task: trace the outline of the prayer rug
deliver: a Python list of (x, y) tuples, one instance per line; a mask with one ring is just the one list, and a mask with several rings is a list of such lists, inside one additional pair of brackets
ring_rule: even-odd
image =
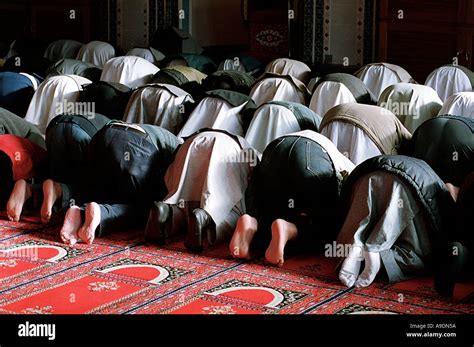
[(434, 290), (432, 277), (422, 277), (394, 284), (378, 281), (369, 287), (361, 289), (344, 287), (338, 280), (336, 270), (339, 260), (319, 256), (302, 254), (288, 257), (282, 269), (270, 266), (260, 257), (240, 262), (232, 258), (225, 244), (194, 254), (187, 251), (181, 241), (160, 247), (146, 243), (141, 230), (115, 234), (96, 240), (93, 245), (78, 244), (73, 247), (61, 243), (59, 236), (60, 225), (56, 223), (46, 226), (39, 223), (38, 218), (31, 216), (17, 223), (0, 219), (0, 314), (265, 314), (474, 314), (474, 282), (458, 284), (453, 299), (441, 298)]

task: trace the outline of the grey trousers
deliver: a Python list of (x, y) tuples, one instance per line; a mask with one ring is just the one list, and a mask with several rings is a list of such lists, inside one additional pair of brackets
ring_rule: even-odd
[(338, 236), (337, 242), (341, 244), (358, 246), (368, 251), (380, 253), (382, 261), (390, 282), (401, 281), (412, 277), (426, 269), (426, 261), (431, 253), (431, 244), (429, 236), (429, 228), (426, 221), (425, 214), (420, 203), (413, 193), (408, 185), (395, 175), (380, 171), (376, 171), (359, 179), (353, 189), (351, 205), (348, 215)]

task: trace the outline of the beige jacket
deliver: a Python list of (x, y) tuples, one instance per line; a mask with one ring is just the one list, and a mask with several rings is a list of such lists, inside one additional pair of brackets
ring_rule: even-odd
[(390, 155), (398, 154), (398, 149), (402, 143), (411, 139), (411, 134), (403, 125), (395, 115), (390, 111), (380, 107), (354, 103), (347, 103), (335, 107), (328, 111), (324, 117), (321, 124), (320, 129), (324, 128), (332, 122), (344, 122), (349, 123), (363, 130), (379, 149), (383, 154)]

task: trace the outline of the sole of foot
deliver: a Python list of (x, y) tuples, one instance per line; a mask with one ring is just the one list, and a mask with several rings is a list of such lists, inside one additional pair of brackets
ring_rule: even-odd
[(43, 184), (43, 201), (40, 212), (41, 216), (41, 220), (44, 225), (50, 222), (52, 215), (52, 210), (54, 205), (57, 200), (61, 195), (61, 190), (60, 185), (52, 180), (46, 180)]
[(76, 206), (71, 206), (66, 213), (64, 221), (62, 228), (60, 232), (60, 236), (63, 242), (72, 246), (78, 242), (78, 232), (82, 224), (80, 207)]
[(231, 253), (234, 258), (243, 259), (248, 259), (251, 257), (250, 250), (250, 246), (254, 236), (257, 230), (257, 223), (256, 219), (248, 215), (243, 215), (245, 216), (240, 217), (237, 223), (236, 229), (229, 245), (229, 249)]
[(272, 225), (272, 238), (270, 244), (265, 253), (265, 258), (269, 263), (279, 267), (282, 267), (284, 264), (284, 250), (286, 245), (288, 241), (293, 240), (297, 237), (297, 230), (295, 225), (287, 222), (283, 220), (276, 220)]
[(14, 188), (7, 203), (6, 209), (7, 215), (10, 221), (19, 222), (22, 212), (24, 204), (32, 195), (32, 190), (30, 185), (24, 180), (20, 180), (15, 183)]
[(98, 204), (94, 202), (87, 204), (85, 215), (85, 223), (80, 229), (78, 233), (79, 238), (84, 242), (88, 244), (92, 244), (94, 240), (97, 227), (100, 225), (101, 218), (100, 213), (100, 208)]

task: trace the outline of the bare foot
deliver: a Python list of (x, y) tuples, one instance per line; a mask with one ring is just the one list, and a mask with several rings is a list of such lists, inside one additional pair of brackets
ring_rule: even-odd
[(284, 263), (284, 249), (288, 241), (296, 239), (297, 235), (297, 229), (295, 225), (286, 221), (281, 219), (278, 219), (273, 222), (271, 227), (272, 231), (272, 238), (269, 246), (266, 251), (265, 256), (266, 260), (272, 264), (282, 267)]
[(20, 219), (24, 204), (32, 195), (32, 189), (30, 185), (24, 180), (18, 180), (15, 184), (12, 192), (9, 199), (6, 207), (7, 215), (10, 221), (18, 222)]
[(61, 185), (57, 183), (52, 180), (48, 179), (43, 184), (43, 202), (41, 208), (41, 220), (43, 224), (49, 223), (52, 215), (52, 209), (57, 199), (62, 196), (62, 190)]
[(60, 232), (60, 236), (63, 242), (72, 246), (78, 242), (78, 231), (82, 224), (80, 209), (78, 206), (71, 206), (68, 210), (65, 216), (64, 222), (62, 228)]
[(92, 244), (94, 240), (95, 236), (95, 232), (101, 221), (101, 217), (100, 208), (98, 204), (94, 202), (90, 202), (92, 203), (87, 204), (85, 216), (85, 222), (81, 229), (79, 230), (78, 235), (81, 240), (88, 244)]
[(249, 215), (245, 214), (238, 219), (237, 225), (231, 241), (229, 247), (231, 253), (234, 258), (247, 259), (251, 256), (250, 255), (249, 249), (253, 238), (257, 230), (258, 224), (257, 220)]

